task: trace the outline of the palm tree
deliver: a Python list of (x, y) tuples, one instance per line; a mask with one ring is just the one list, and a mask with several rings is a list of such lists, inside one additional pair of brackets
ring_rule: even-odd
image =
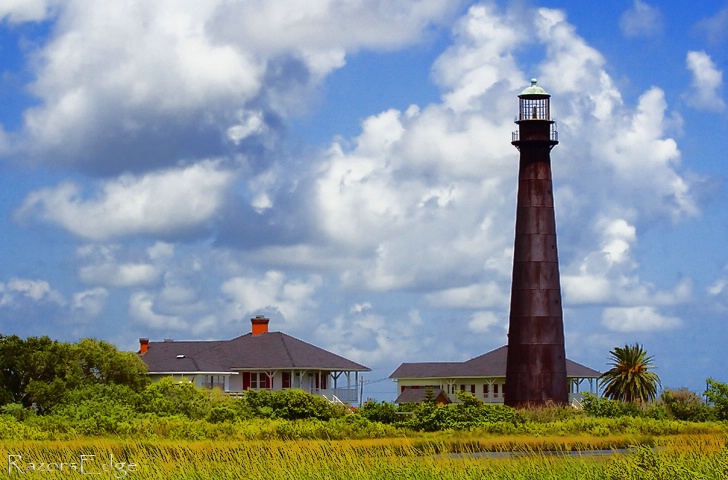
[(636, 343), (632, 345), (626, 345), (622, 348), (616, 346), (610, 353), (612, 368), (600, 376), (600, 380), (604, 383), (604, 395), (612, 399), (628, 402), (647, 402), (654, 399), (657, 394), (657, 389), (661, 384), (659, 377), (651, 370), (655, 368), (652, 364), (653, 356), (648, 356), (642, 346)]

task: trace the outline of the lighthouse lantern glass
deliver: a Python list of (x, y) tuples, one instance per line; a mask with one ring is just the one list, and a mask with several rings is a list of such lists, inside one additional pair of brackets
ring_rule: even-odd
[(529, 98), (523, 95), (520, 99), (520, 108), (519, 119), (520, 121), (527, 120), (550, 120), (550, 103), (548, 97), (542, 98)]

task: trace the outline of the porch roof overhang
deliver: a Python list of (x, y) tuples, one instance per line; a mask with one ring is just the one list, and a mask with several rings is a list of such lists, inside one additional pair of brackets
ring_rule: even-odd
[(274, 370), (279, 371), (279, 370), (286, 371), (316, 371), (339, 372), (368, 372), (372, 370), (369, 368), (356, 368), (343, 369), (339, 367), (304, 366), (280, 366), (276, 367), (273, 366), (269, 367), (231, 367), (231, 370), (236, 371), (270, 371)]
[(238, 375), (238, 372), (230, 371), (151, 371), (147, 374), (154, 375)]

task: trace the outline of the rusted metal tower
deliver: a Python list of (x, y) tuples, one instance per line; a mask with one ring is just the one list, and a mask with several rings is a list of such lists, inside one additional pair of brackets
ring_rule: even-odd
[(505, 395), (505, 404), (511, 406), (542, 405), (549, 402), (564, 404), (568, 402), (568, 386), (566, 372), (564, 335), (551, 169), (550, 150), (559, 143), (556, 127), (550, 116), (550, 95), (533, 81), (519, 96), (518, 132), (513, 132), (512, 144), (520, 151), (517, 206), (509, 327)]

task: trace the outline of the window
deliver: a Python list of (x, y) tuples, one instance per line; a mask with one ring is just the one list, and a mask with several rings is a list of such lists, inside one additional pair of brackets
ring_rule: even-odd
[(203, 386), (210, 389), (215, 388), (219, 388), (223, 390), (225, 389), (225, 376), (221, 375), (205, 375), (203, 382)]
[(489, 398), (490, 394), (490, 385), (488, 384), (484, 384), (483, 387), (483, 397), (485, 398)]
[(268, 376), (265, 372), (250, 372), (250, 380), (249, 389), (270, 389), (270, 380)]
[(258, 384), (259, 386), (258, 379), (259, 373), (254, 371), (251, 375), (250, 388), (253, 389), (258, 389)]
[(291, 387), (291, 372), (282, 372), (282, 388), (285, 389), (290, 389)]
[(493, 394), (494, 398), (497, 398), (499, 395), (499, 386), (498, 384), (494, 384), (493, 387)]

